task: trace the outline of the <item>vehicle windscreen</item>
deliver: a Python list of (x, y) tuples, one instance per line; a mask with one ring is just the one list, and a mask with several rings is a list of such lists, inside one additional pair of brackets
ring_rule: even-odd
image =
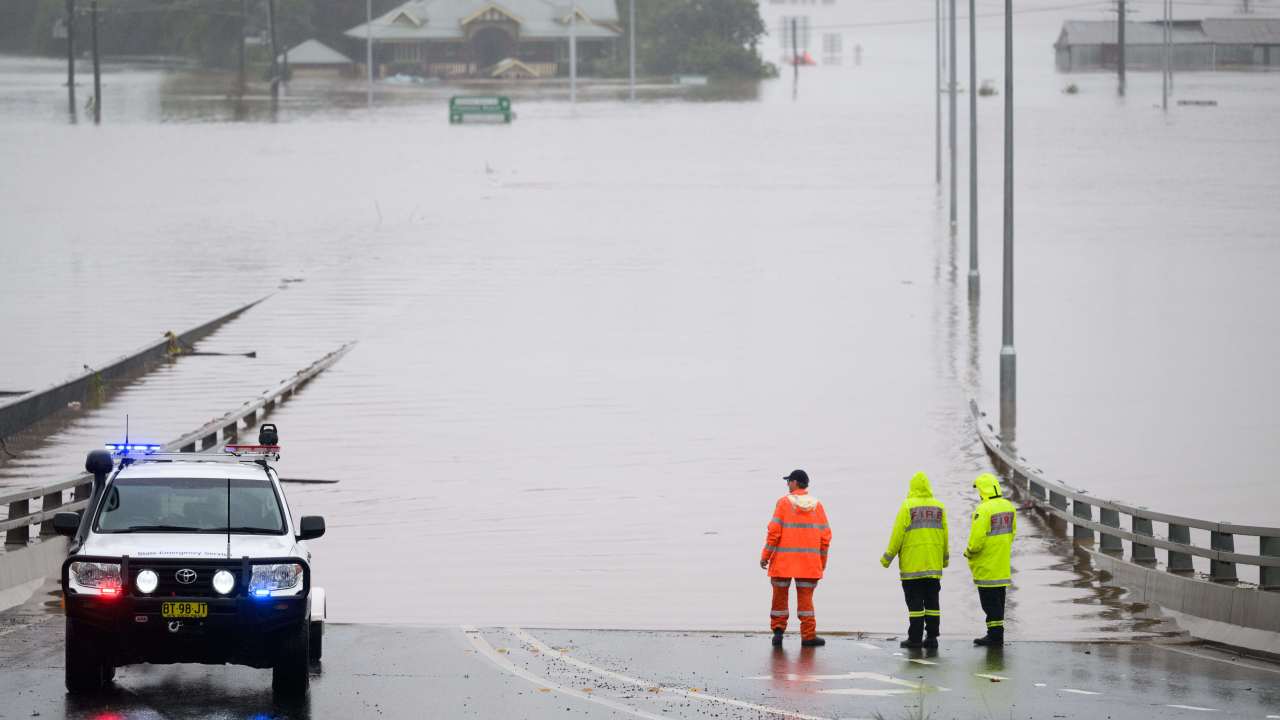
[(167, 532), (284, 534), (285, 524), (279, 500), (271, 484), (265, 480), (201, 478), (117, 478), (107, 492), (96, 520), (94, 531), (104, 533), (137, 532)]

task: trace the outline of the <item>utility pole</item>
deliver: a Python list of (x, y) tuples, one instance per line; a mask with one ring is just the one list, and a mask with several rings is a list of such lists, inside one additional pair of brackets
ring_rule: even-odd
[(949, 0), (950, 6), (949, 29), (949, 142), (950, 164), (950, 199), (949, 222), (950, 232), (954, 235), (957, 230), (957, 155), (957, 116), (956, 53), (956, 0)]
[(978, 170), (977, 137), (977, 119), (976, 28), (976, 0), (969, 0), (969, 78), (970, 82), (969, 101), (969, 144), (970, 148), (969, 159), (969, 233), (970, 237), (968, 285), (970, 300), (976, 299), (979, 289), (978, 248), (978, 208), (977, 175)]
[(98, 0), (91, 0), (91, 41), (93, 65), (94, 91), (93, 109), (95, 126), (101, 123), (101, 93), (100, 70), (100, 58), (98, 38)]
[(576, 4), (571, 6), (569, 30), (569, 53), (570, 75), (570, 95), (571, 103), (576, 104), (577, 64), (576, 29), (576, 23), (577, 13)]
[(279, 77), (277, 35), (275, 15), (275, 0), (267, 0), (268, 20), (271, 58), (270, 65), (272, 106), (274, 111), (277, 105), (279, 94)]
[(1162, 0), (1163, 4), (1164, 19), (1162, 24), (1164, 52), (1162, 74), (1162, 110), (1167, 112), (1168, 106), (1169, 85), (1170, 37), (1168, 8), (1169, 8), (1168, 0)]
[(935, 138), (935, 150), (936, 184), (941, 185), (942, 179), (942, 161), (941, 96), (942, 88), (941, 83), (942, 69), (942, 0), (935, 0)]
[(1126, 41), (1125, 37), (1127, 20), (1126, 0), (1118, 0), (1118, 94), (1123, 97), (1126, 90)]
[(66, 0), (67, 59), (67, 80), (69, 111), (72, 122), (76, 122), (77, 110), (75, 94), (75, 72), (74, 65), (75, 43), (75, 0)]
[(1174, 41), (1174, 20), (1173, 13), (1174, 7), (1173, 0), (1166, 0), (1167, 6), (1169, 49), (1169, 63), (1168, 67), (1169, 87), (1170, 96), (1174, 91), (1174, 50), (1175, 46)]
[(793, 101), (796, 97), (798, 92), (798, 75), (800, 63), (800, 54), (798, 42), (798, 18), (794, 16), (791, 20), (791, 24), (793, 71)]
[(247, 30), (248, 0), (241, 0), (240, 21), (240, 27), (238, 45), (238, 91), (241, 96), (245, 94), (247, 85), (246, 62), (246, 48), (245, 37)]
[(636, 27), (635, 0), (630, 0), (628, 25), (629, 31), (629, 99), (634, 102), (636, 93)]
[(374, 79), (373, 56), (372, 21), (372, 0), (366, 0), (366, 59), (367, 81), (367, 107), (371, 109), (373, 104), (373, 83)]
[(999, 388), (1001, 437), (1004, 442), (1012, 442), (1016, 435), (1016, 354), (1014, 344), (1013, 308), (1014, 276), (1013, 258), (1014, 230), (1013, 63), (1012, 0), (1005, 0), (1004, 170), (1003, 227), (1003, 290), (1002, 345), (1000, 355), (1000, 381)]

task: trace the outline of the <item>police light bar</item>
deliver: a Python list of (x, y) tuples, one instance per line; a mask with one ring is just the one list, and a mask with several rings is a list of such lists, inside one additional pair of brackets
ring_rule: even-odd
[(118, 455), (135, 454), (150, 454), (158, 452), (162, 449), (163, 445), (155, 444), (121, 443), (108, 443), (104, 446), (113, 453)]
[(267, 445), (229, 444), (224, 447), (224, 452), (237, 456), (250, 455), (274, 456), (277, 460), (279, 457), (280, 449), (280, 445)]

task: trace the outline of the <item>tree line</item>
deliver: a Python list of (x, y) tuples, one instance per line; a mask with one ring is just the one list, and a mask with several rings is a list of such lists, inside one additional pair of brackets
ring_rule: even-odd
[[(772, 65), (763, 62), (756, 47), (765, 30), (756, 0), (636, 0), (637, 60), (642, 75), (663, 75), (677, 73), (759, 77), (773, 73)], [(266, 42), (268, 26), (266, 0), (99, 0), (99, 43), (105, 56), (163, 55), (186, 58), (212, 68), (232, 68), (237, 61), (240, 34)], [(365, 0), (275, 0), (276, 31), (282, 50), (313, 37), (333, 47), (359, 55), (357, 43), (342, 33), (365, 21)], [(3, 0), (0, 4), (0, 52), (56, 56), (65, 52), (65, 40), (54, 36), (66, 13), (66, 0)], [(593, 69), (603, 75), (626, 74), (629, 0), (616, 0), (623, 36), (616, 54)], [(87, 48), (89, 0), (74, 0), (77, 8), (76, 41), (79, 48)], [(373, 0), (375, 17), (401, 4), (405, 0)]]

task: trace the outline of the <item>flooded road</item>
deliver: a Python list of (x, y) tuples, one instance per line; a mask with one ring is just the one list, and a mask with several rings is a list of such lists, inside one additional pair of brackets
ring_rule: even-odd
[[(450, 89), (382, 93), (376, 113), (292, 97), (272, 122), (229, 123), (226, 99), (178, 93), (164, 72), (108, 71), (107, 124), (67, 126), (56, 62), (0, 59), (0, 213), (6, 259), (0, 269), (0, 391), (37, 388), (275, 289), (275, 296), (205, 342), (203, 350), (257, 351), (258, 358), (185, 357), (83, 414), (43, 446), (0, 467), (2, 485), (61, 478), (80, 467), (84, 451), (130, 427), (164, 441), (235, 406), (349, 339), (360, 346), (276, 415), (285, 448), (282, 475), (340, 479), (340, 485), (290, 488), (296, 511), (326, 515), (330, 534), (317, 543), (317, 581), (329, 587), (330, 616), (349, 621), (651, 628), (761, 628), (769, 585), (756, 563), (770, 509), (792, 467), (807, 468), (834, 524), (832, 560), (817, 599), (820, 628), (895, 632), (904, 622), (897, 577), (876, 564), (911, 473), (924, 469), (952, 512), (953, 557), (964, 540), (973, 476), (988, 467), (967, 415), (970, 396), (992, 409), (999, 335), (1000, 98), (980, 101), (982, 309), (971, 319), (964, 297), (967, 242), (962, 181), (960, 237), (948, 236), (944, 194), (934, 185), (931, 59), (871, 44), (862, 68), (806, 68), (796, 102), (786, 75), (737, 100), (616, 102), (606, 94), (576, 107), (525, 91), (512, 126), (449, 127), (442, 104)], [(1117, 101), (1108, 75), (1072, 76), (1082, 92), (1065, 96), (1048, 48), (1058, 21), (1040, 18), (1019, 49), (1018, 321), (1020, 449), (1055, 479), (1154, 508), (1244, 523), (1276, 524), (1279, 384), (1268, 381), (1280, 361), (1275, 325), (1280, 183), (1280, 74), (1180, 76), (1179, 94), (1219, 100), (1218, 107), (1159, 112), (1159, 77), (1136, 74), (1127, 100)], [(1010, 626), (1018, 638), (1101, 637), (1148, 629), (1062, 552), (1062, 542), (1026, 521), (1016, 550)], [(962, 562), (943, 581), (944, 633), (975, 633), (982, 619)]]

